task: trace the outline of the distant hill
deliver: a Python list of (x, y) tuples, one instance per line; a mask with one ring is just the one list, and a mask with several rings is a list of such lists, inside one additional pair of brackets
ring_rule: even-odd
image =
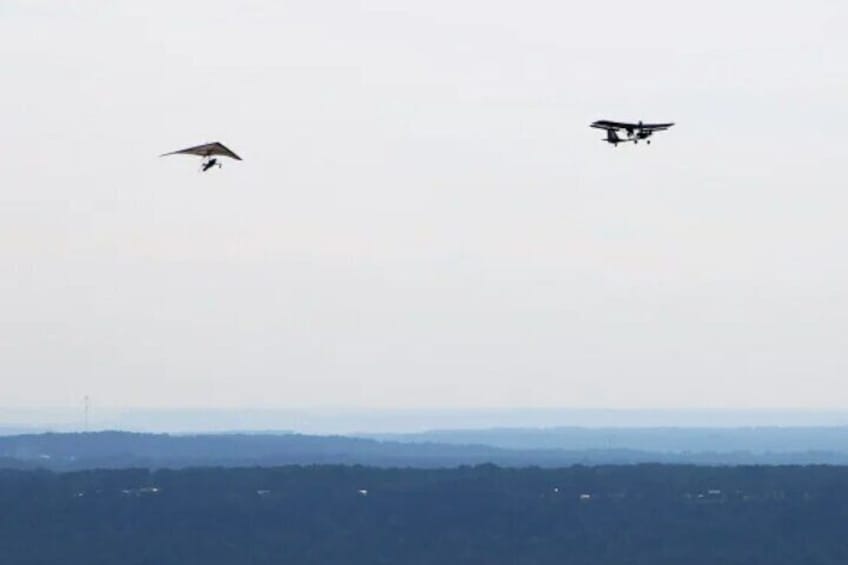
[[(51, 433), (0, 437), (0, 468), (43, 468), (55, 470), (73, 470), (99, 468), (177, 468), (207, 466), (229, 467), (328, 464), (362, 465), (380, 467), (442, 468), (490, 463), (506, 467), (565, 467), (577, 464), (689, 463), (710, 465), (771, 464), (848, 464), (848, 451), (832, 449), (761, 450), (755, 451), (709, 449), (707, 438), (697, 444), (702, 450), (673, 451), (668, 448), (652, 450), (609, 447), (581, 448), (521, 448), (481, 444), (485, 440), (510, 438), (514, 446), (522, 445), (520, 437), (528, 436), (526, 444), (532, 447), (542, 444), (528, 431), (489, 432), (478, 438), (469, 431), (416, 436), (415, 441), (390, 441), (385, 439), (289, 434), (238, 434), (192, 435), (143, 434), (116, 431), (108, 432), (63, 434)], [(441, 442), (427, 440), (440, 436)]]
[[(119, 409), (97, 405), (91, 416), (89, 430), (122, 430), (146, 433), (219, 433), (292, 430), (313, 435), (355, 435), (362, 432), (377, 434), (410, 433), (436, 428), (458, 430), (506, 428), (513, 429), (540, 429), (560, 427), (605, 428), (716, 428), (781, 427), (791, 428), (848, 426), (848, 411), (818, 410), (719, 409), (651, 410), (542, 408), (370, 409), (335, 407), (331, 408), (297, 409), (214, 408), (202, 409)], [(0, 407), (0, 424), (15, 433), (76, 432), (85, 430), (81, 407), (36, 409)], [(11, 432), (0, 429), (0, 434), (7, 435)]]
[(486, 445), (505, 449), (606, 450), (622, 449), (658, 453), (699, 453), (718, 452), (722, 453), (749, 452), (753, 454), (770, 454), (809, 452), (848, 452), (848, 427), (782, 427), (694, 428), (655, 427), (615, 428), (551, 427), (547, 428), (499, 428), (468, 430), (442, 430), (408, 434), (371, 434), (363, 436), (381, 440), (410, 443), (435, 443), (453, 445)]

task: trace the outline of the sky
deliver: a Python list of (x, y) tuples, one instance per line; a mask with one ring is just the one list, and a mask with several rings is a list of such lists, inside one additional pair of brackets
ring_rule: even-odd
[[(668, 0), (576, 2), (471, 0), (149, 1), (6, 0), (0, 4), (0, 148), (0, 405), (12, 409), (79, 406), (84, 396), (107, 409), (483, 409), (567, 407), (581, 409), (767, 409), (842, 410), (848, 408), (848, 279), (845, 180), (848, 4), (834, 1), (719, 0), (694, 4)], [(609, 147), (588, 124), (597, 119), (677, 122), (648, 145)], [(222, 141), (245, 159), (200, 175), (197, 157), (158, 155), (208, 141)]]

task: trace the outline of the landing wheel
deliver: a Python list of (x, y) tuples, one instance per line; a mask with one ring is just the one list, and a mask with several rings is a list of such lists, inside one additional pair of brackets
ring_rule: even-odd
[(649, 140), (648, 139), (647, 144), (651, 144), (651, 141)]

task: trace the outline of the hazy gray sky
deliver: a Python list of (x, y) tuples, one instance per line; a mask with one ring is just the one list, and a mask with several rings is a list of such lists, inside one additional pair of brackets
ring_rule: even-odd
[[(11, 407), (74, 406), (88, 393), (100, 406), (415, 407), (847, 407), (848, 279), (846, 216), (848, 5), (835, 1), (521, 1), (70, 1), (4, 0), (0, 5), (0, 404)], [(650, 146), (609, 147), (587, 123), (599, 119), (677, 121)], [(157, 158), (157, 154), (212, 140), (222, 141), (245, 158), (202, 176), (193, 157)]]

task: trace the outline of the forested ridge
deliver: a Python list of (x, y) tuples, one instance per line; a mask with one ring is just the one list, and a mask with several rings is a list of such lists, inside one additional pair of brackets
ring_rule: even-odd
[[(806, 449), (802, 449), (804, 439), (815, 435), (815, 431), (785, 430), (776, 436), (774, 431), (760, 430), (750, 434), (741, 431), (725, 432), (732, 441), (716, 441), (717, 445), (733, 451), (709, 450), (709, 436), (698, 430), (644, 430), (627, 432), (636, 439), (621, 444), (651, 447), (656, 451), (647, 451), (626, 447), (608, 447), (602, 430), (544, 430), (433, 433), (432, 441), (395, 441), (343, 436), (314, 436), (290, 433), (177, 435), (117, 432), (72, 433), (68, 434), (48, 433), (0, 437), (0, 468), (44, 468), (56, 471), (69, 471), (100, 468), (157, 468), (273, 466), (327, 464), (360, 465), (391, 468), (400, 467), (443, 468), (490, 463), (508, 467), (534, 466), (560, 468), (577, 464), (606, 465), (647, 463), (714, 465), (763, 465), (848, 464), (848, 452), (841, 446), (842, 429), (831, 429), (826, 441), (809, 441)], [(783, 451), (762, 450), (775, 445), (775, 439), (794, 437)], [(459, 442), (485, 440), (505, 442), (502, 446)], [(693, 439), (692, 448), (673, 450), (683, 446), (685, 438)], [(735, 450), (739, 447), (760, 448), (752, 451)], [(518, 447), (526, 437), (528, 448)], [(737, 441), (751, 434), (747, 441)], [(834, 451), (820, 451), (824, 446)], [(439, 437), (448, 443), (438, 443)]]
[(380, 564), (456, 564), (693, 565), (824, 565), (848, 563), (848, 467), (711, 467), (655, 465), (509, 469), (485, 465), (441, 470), (383, 469), (354, 466), (294, 466), (271, 468), (205, 468), (174, 470), (103, 470), (62, 473), (14, 470), (0, 472), (0, 563), (81, 565), (110, 564)]

